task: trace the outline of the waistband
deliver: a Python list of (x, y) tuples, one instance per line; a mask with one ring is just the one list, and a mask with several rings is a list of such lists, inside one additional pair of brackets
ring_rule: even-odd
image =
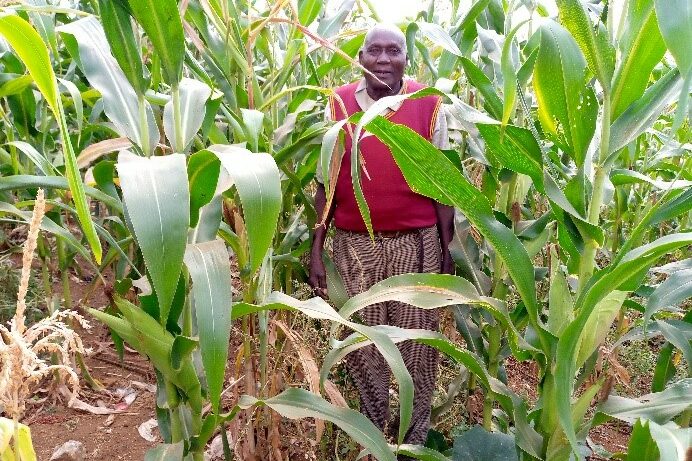
[[(400, 230), (392, 231), (373, 231), (374, 238), (391, 239), (401, 237), (413, 234), (417, 234), (432, 229), (436, 229), (436, 226), (429, 226), (429, 227), (409, 229)], [(357, 235), (362, 235), (367, 236), (370, 234), (366, 231), (354, 231), (340, 228), (336, 228), (337, 231), (348, 234)]]

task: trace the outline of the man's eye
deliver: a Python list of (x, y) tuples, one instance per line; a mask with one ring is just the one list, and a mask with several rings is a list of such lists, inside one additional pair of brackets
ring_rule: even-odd
[(382, 50), (381, 48), (376, 48), (372, 47), (374, 48), (370, 48), (367, 50), (369, 54), (373, 55), (377, 55), (381, 54)]
[(401, 50), (397, 48), (389, 48), (388, 47), (387, 52), (390, 56), (398, 56), (401, 52)]

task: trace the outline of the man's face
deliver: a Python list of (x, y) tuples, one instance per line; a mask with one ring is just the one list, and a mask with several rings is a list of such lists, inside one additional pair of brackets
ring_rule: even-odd
[(359, 53), (359, 61), (361, 65), (371, 72), (376, 75), (378, 79), (386, 84), (386, 86), (379, 82), (369, 74), (365, 73), (364, 77), (369, 88), (382, 91), (398, 89), (403, 76), (407, 58), (405, 49), (400, 37), (391, 31), (383, 30), (377, 30), (371, 34), (368, 41), (364, 44), (364, 48)]

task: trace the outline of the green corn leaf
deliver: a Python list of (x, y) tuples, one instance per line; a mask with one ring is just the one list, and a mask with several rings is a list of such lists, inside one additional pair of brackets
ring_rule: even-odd
[(618, 42), (620, 54), (617, 64), (612, 86), (611, 107), (611, 120), (618, 118), (628, 106), (638, 100), (642, 95), (648, 84), (651, 73), (654, 68), (661, 60), (666, 48), (658, 26), (653, 0), (628, 0), (622, 36)]
[(649, 427), (651, 435), (656, 443), (659, 450), (661, 460), (687, 461), (689, 454), (690, 440), (692, 440), (692, 428), (680, 428), (677, 424), (670, 422), (664, 425), (658, 425), (653, 421), (649, 421)]
[(655, 0), (655, 9), (659, 28), (668, 49), (675, 59), (678, 67), (683, 75), (688, 75), (692, 70), (692, 55), (690, 52), (690, 43), (692, 43), (692, 5), (687, 0)]
[[(598, 393), (604, 382), (604, 378), (600, 378), (586, 389), (573, 404), (571, 416), (573, 423), (577, 426), (582, 424), (585, 414), (592, 407), (591, 403)], [(571, 448), (565, 439), (564, 435), (560, 427), (554, 427), (546, 450), (545, 459), (570, 459)], [(554, 394), (546, 392), (545, 399), (552, 398)], [(555, 409), (551, 401), (550, 408)]]
[(160, 59), (164, 79), (172, 86), (176, 86), (182, 77), (183, 64), (185, 52), (185, 41), (183, 28), (176, 0), (128, 0), (131, 13), (143, 28), (152, 44), (155, 52)]
[(579, 166), (583, 164), (587, 149), (595, 131), (598, 105), (593, 88), (586, 82), (586, 63), (577, 44), (567, 30), (555, 22), (549, 21), (541, 27), (540, 49), (534, 69), (533, 85), (538, 103), (538, 115), (544, 129), (553, 135)]
[(566, 327), (573, 319), (573, 301), (569, 287), (565, 276), (559, 268), (559, 259), (554, 246), (550, 246), (550, 282), (548, 298), (549, 297), (547, 329), (554, 335), (559, 338)]
[(200, 209), (211, 201), (215, 195), (220, 171), (220, 162), (217, 156), (211, 152), (204, 150), (191, 155), (188, 160), (187, 170), (188, 172), (190, 196), (190, 227), (197, 226), (200, 214)]
[(377, 117), (366, 125), (367, 130), (375, 135), (388, 146), (411, 188), (416, 192), (434, 199), (444, 204), (457, 207), (462, 210), (468, 219), (489, 241), (504, 261), (522, 299), (527, 307), (531, 319), (535, 328), (539, 329), (539, 336), (544, 334), (538, 318), (539, 307), (536, 298), (533, 267), (523, 246), (512, 231), (497, 221), (486, 197), (470, 183), (448, 159), (438, 150), (412, 130), (402, 125), (396, 125), (381, 117)]
[(454, 34), (465, 29), (476, 21), (476, 18), (484, 12), (491, 0), (477, 0), (469, 9), (465, 16), (459, 24), (459, 25), (455, 31)]
[[(360, 33), (344, 43), (338, 48), (352, 58), (356, 58), (355, 57), (362, 46), (365, 38), (365, 33)], [(345, 57), (340, 54), (334, 54), (329, 62), (319, 68), (318, 72), (320, 76), (324, 76), (330, 71), (346, 66), (351, 65)]]
[(665, 281), (658, 285), (649, 298), (646, 306), (645, 317), (646, 320), (650, 319), (656, 312), (663, 308), (675, 306), (688, 298), (692, 297), (692, 269), (677, 271), (669, 276)]
[(55, 32), (55, 12), (50, 10), (51, 6), (46, 0), (32, 0), (26, 3), (38, 9), (42, 7), (46, 8), (42, 11), (33, 11), (29, 10), (27, 13), (29, 20), (34, 26), (41, 36), (43, 41), (48, 44), (51, 53), (55, 56), (59, 55), (57, 39)]
[(217, 186), (222, 190), (226, 190), (234, 184), (238, 192), (243, 208), (243, 213), (249, 241), (250, 270), (254, 272), (260, 265), (272, 243), (276, 230), (282, 200), (280, 178), (280, 173), (273, 158), (267, 153), (253, 153), (245, 149), (235, 146), (214, 145), (207, 149), (217, 155), (230, 180), (227, 184)]
[(72, 36), (77, 43), (80, 67), (91, 85), (100, 92), (104, 102), (104, 110), (109, 119), (115, 126), (118, 133), (129, 138), (143, 150), (146, 155), (150, 155), (158, 143), (159, 133), (150, 104), (144, 100), (140, 101), (134, 89), (113, 57), (102, 26), (95, 17), (89, 17), (60, 26), (57, 30), (65, 36)]
[(615, 289), (598, 302), (588, 319), (583, 329), (578, 349), (577, 360), (577, 367), (580, 367), (591, 355), (605, 339), (615, 318), (619, 312), (628, 293)]
[[(406, 341), (413, 341), (433, 347), (457, 363), (464, 366), (476, 377), (487, 392), (492, 392), (497, 400), (508, 413), (516, 412), (515, 403), (519, 401), (517, 396), (499, 381), (489, 375), (481, 358), (465, 349), (456, 345), (439, 333), (421, 329), (407, 329), (386, 325), (379, 325), (372, 328), (376, 331), (384, 334), (397, 344)], [(321, 384), (327, 380), (330, 370), (349, 353), (372, 344), (373, 341), (366, 339), (361, 334), (355, 333), (337, 343), (334, 347), (324, 358), (320, 376)]]
[(94, 255), (96, 262), (100, 264), (102, 256), (102, 248), (91, 218), (85, 194), (83, 182), (76, 163), (76, 156), (70, 138), (61, 101), (58, 94), (57, 83), (48, 52), (47, 48), (34, 28), (27, 22), (18, 16), (7, 14), (0, 17), (0, 32), (10, 44), (24, 64), (41, 92), (58, 122), (61, 133), (66, 175), (70, 190), (72, 194), (81, 227)]
[(578, 0), (558, 0), (559, 16), (562, 23), (576, 40), (584, 55), (591, 71), (597, 78), (605, 90), (609, 91), (615, 65), (615, 50), (609, 40), (608, 33), (605, 28), (600, 22), (594, 26), (583, 4)]
[(517, 73), (517, 78), (519, 82), (519, 85), (523, 87), (527, 84), (533, 73), (539, 50), (537, 46), (530, 54), (526, 59), (519, 69)]
[(212, 198), (211, 202), (200, 209), (198, 222), (191, 234), (189, 240), (190, 243), (200, 243), (214, 240), (217, 236), (222, 222), (223, 204), (223, 198), (220, 193)]
[(359, 112), (352, 115), (348, 120), (356, 123), (353, 133), (353, 138), (350, 162), (352, 185), (358, 207), (369, 234), (373, 237), (373, 231), (369, 208), (364, 195), (361, 184), (361, 153), (359, 153), (359, 143), (365, 126), (387, 108), (392, 104), (402, 102), (409, 98), (418, 98), (433, 94), (441, 94), (441, 91), (431, 88), (425, 88), (414, 93), (397, 95), (385, 97), (378, 100), (364, 113)]
[(494, 118), (498, 120), (502, 118), (503, 110), (503, 104), (490, 80), (472, 61), (464, 56), (461, 61), (466, 76), (471, 84), (479, 90), (484, 100), (484, 105), (489, 114)]
[(5, 97), (14, 95), (19, 94), (23, 92), (28, 88), (29, 88), (34, 81), (31, 75), (27, 74), (18, 76), (8, 81), (5, 81), (0, 88), (0, 97)]
[(677, 369), (674, 363), (674, 348), (672, 344), (667, 341), (659, 351), (653, 376), (651, 386), (651, 392), (659, 392), (663, 391), (668, 383), (676, 373)]
[(519, 30), (521, 26), (527, 22), (526, 19), (515, 26), (506, 37), (502, 48), (501, 63), (501, 68), (504, 87), (503, 97), (502, 128), (506, 126), (516, 106), (517, 78), (517, 70), (512, 59), (512, 46), (514, 37)]
[(672, 103), (682, 87), (682, 80), (679, 70), (675, 67), (650, 87), (627, 107), (611, 125), (610, 150), (611, 154), (607, 161), (614, 161), (615, 153), (635, 139), (653, 124), (668, 105)]
[[(76, 237), (70, 232), (47, 217), (44, 217), (41, 222), (40, 228), (44, 231), (48, 232), (63, 240), (79, 254), (87, 260), (89, 260), (89, 254)], [(0, 213), (9, 214), (20, 218), (27, 224), (31, 222), (32, 212), (20, 210), (10, 203), (0, 202)]]
[(88, 312), (97, 319), (108, 327), (133, 348), (138, 351), (142, 351), (142, 347), (135, 330), (126, 319), (105, 313), (92, 308), (88, 308)]
[(454, 55), (459, 57), (463, 56), (457, 45), (448, 32), (447, 32), (438, 24), (420, 21), (422, 22), (412, 23), (412, 25), (416, 25), (422, 34), (433, 43), (441, 47), (445, 50)]
[(662, 237), (651, 243), (638, 248), (627, 253), (616, 266), (593, 276), (593, 281), (576, 302), (577, 314), (574, 321), (566, 328), (559, 340), (557, 348), (557, 357), (555, 375), (556, 379), (557, 403), (559, 417), (566, 436), (576, 453), (577, 443), (573, 423), (569, 417), (574, 379), (577, 368), (577, 357), (578, 345), (586, 324), (592, 313), (600, 301), (613, 291), (625, 286), (638, 279), (640, 273), (665, 254), (676, 249), (692, 243), (692, 233), (680, 233)]
[(657, 180), (636, 171), (623, 169), (613, 169), (610, 174), (611, 183), (616, 186), (624, 184), (648, 183), (649, 184), (660, 190), (685, 189), (692, 187), (692, 181), (688, 181), (679, 179), (672, 181)]
[(135, 236), (141, 251), (159, 303), (161, 325), (165, 325), (178, 282), (184, 255), (190, 218), (188, 182), (185, 159), (181, 153), (160, 157), (144, 158), (136, 156), (128, 151), (122, 151), (118, 158), (117, 168), (126, 209), (134, 230)]
[(209, 396), (215, 413), (219, 413), (220, 398), (228, 354), (228, 348), (232, 323), (231, 318), (231, 309), (232, 297), (230, 281), (231, 275), (229, 256), (226, 246), (220, 239), (209, 242), (188, 245), (185, 254), (185, 263), (193, 280), (193, 292), (202, 360), (209, 390)]
[(58, 111), (58, 90), (48, 51), (38, 32), (26, 21), (17, 15), (6, 14), (0, 17), (0, 32), (10, 44), (26, 67), (33, 80), (55, 115)]
[[(202, 403), (201, 386), (194, 367), (189, 357), (183, 359), (178, 370), (172, 368), (171, 354), (175, 337), (152, 317), (138, 307), (123, 299), (116, 298), (116, 305), (133, 331), (136, 342), (131, 344), (140, 354), (145, 355), (151, 360), (154, 367), (185, 394), (193, 410), (201, 412)], [(127, 341), (128, 337), (120, 335)], [(102, 317), (108, 314), (102, 314)]]
[(331, 303), (339, 310), (349, 299), (343, 280), (329, 254), (325, 251), (322, 256), (326, 271), (327, 285), (330, 303)]
[(40, 153), (29, 143), (22, 141), (9, 141), (7, 144), (15, 147), (24, 153), (36, 166), (45, 176), (57, 175), (58, 173), (56, 169), (45, 156)]
[(177, 335), (174, 339), (171, 350), (170, 357), (171, 366), (176, 371), (180, 370), (184, 360), (189, 358), (194, 350), (198, 347), (199, 341), (195, 339), (181, 335)]
[(666, 340), (672, 344), (681, 351), (687, 365), (688, 373), (692, 375), (692, 350), (692, 326), (687, 322), (673, 319), (666, 321), (657, 321), (652, 324), (650, 328), (653, 331), (659, 330)]
[(338, 426), (354, 439), (358, 443), (371, 452), (379, 461), (396, 461), (396, 457), (390, 449), (380, 430), (375, 427), (372, 422), (359, 412), (351, 409), (338, 407), (328, 402), (318, 395), (302, 389), (291, 388), (274, 397), (266, 399), (259, 399), (246, 395), (242, 396), (239, 403), (240, 408), (246, 409), (256, 405), (266, 405), (283, 416), (291, 419), (314, 418), (330, 421)]
[(481, 270), (481, 255), (479, 246), (471, 235), (471, 226), (466, 219), (457, 214), (455, 218), (454, 233), (453, 238), (449, 245), (450, 253), (456, 264), (461, 276), (472, 282), (474, 286), (480, 294), (489, 294), (491, 287), (490, 277)]
[(681, 91), (672, 131), (677, 131), (684, 118), (688, 116), (687, 110), (689, 99), (689, 93), (692, 86), (692, 56), (689, 50), (689, 45), (692, 41), (692, 5), (684, 0), (675, 0), (669, 1), (655, 0), (655, 7), (659, 28), (668, 49), (675, 59), (685, 82)]
[[(341, 120), (332, 125), (325, 133), (322, 139), (320, 157), (317, 168), (318, 179), (320, 174), (324, 184), (326, 196), (329, 197), (333, 194), (330, 178), (331, 174), (330, 168), (333, 156), (337, 153), (343, 155), (343, 149), (335, 150), (342, 129), (349, 120)], [(341, 167), (341, 160), (334, 164), (339, 168)], [(334, 172), (335, 178), (339, 174)], [(320, 219), (323, 217), (317, 217)]]
[(83, 100), (80, 92), (76, 85), (71, 81), (60, 78), (58, 78), (59, 89), (67, 92), (71, 99), (70, 104), (74, 107), (75, 111), (77, 127), (80, 137), (83, 127)]
[(104, 31), (114, 57), (138, 96), (144, 94), (148, 88), (148, 81), (144, 77), (141, 52), (132, 27), (131, 17), (124, 1), (118, 0), (99, 0), (99, 12)]
[(647, 420), (637, 420), (633, 427), (628, 447), (626, 461), (659, 461), (661, 458), (655, 442), (651, 437)]
[[(575, 208), (547, 171), (544, 171), (544, 183), (546, 194), (550, 201), (552, 211), (558, 222), (566, 226), (570, 225), (576, 228), (581, 238), (580, 243), (585, 239), (593, 239), (601, 246), (604, 241), (604, 234), (601, 228), (588, 222), (584, 216)], [(576, 245), (576, 241), (572, 238), (574, 244)]]
[(249, 144), (249, 148), (253, 153), (258, 151), (259, 140), (262, 129), (265, 114), (257, 110), (245, 109), (240, 109), (243, 123), (243, 131)]
[(144, 461), (178, 461), (186, 459), (183, 457), (184, 451), (184, 444), (182, 441), (175, 444), (163, 444), (148, 450), (145, 454)]
[(468, 304), (477, 305), (489, 311), (503, 326), (507, 332), (513, 352), (518, 356), (527, 356), (524, 351), (534, 349), (523, 340), (511, 321), (505, 305), (497, 299), (480, 296), (475, 287), (465, 279), (445, 274), (406, 274), (392, 277), (377, 283), (366, 291), (356, 295), (348, 300), (338, 313), (346, 319), (366, 306), (385, 301), (400, 301), (421, 308), (428, 309), (461, 304)]
[(310, 0), (298, 0), (298, 14), (299, 22), (304, 26), (309, 26), (317, 17), (321, 12), (324, 5), (324, 1)]
[(331, 14), (326, 16), (320, 20), (317, 31), (318, 35), (325, 38), (330, 38), (340, 30), (344, 22), (348, 17), (352, 9), (355, 4), (355, 0), (343, 0), (339, 5), (337, 9)]
[[(13, 120), (14, 125), (21, 137), (28, 138), (35, 134), (36, 114), (36, 99), (32, 89), (27, 88), (17, 94), (7, 96), (7, 104)], [(28, 76), (33, 83), (29, 74)]]
[(636, 419), (643, 418), (660, 424), (664, 424), (672, 420), (675, 416), (688, 408), (692, 401), (692, 377), (677, 382), (661, 392), (647, 395), (634, 399), (612, 395), (602, 404), (598, 407), (598, 411), (626, 422), (633, 423)]
[(436, 450), (419, 445), (404, 444), (398, 446), (390, 445), (390, 449), (394, 451), (398, 449), (397, 454), (407, 456), (422, 461), (449, 461), (449, 458)]
[(486, 144), (486, 150), (485, 154), (490, 164), (496, 167), (504, 167), (516, 172), (530, 176), (539, 191), (544, 192), (543, 179), (543, 167), (542, 154), (539, 146), (531, 132), (527, 129), (510, 125), (506, 125), (503, 136), (500, 126), (491, 124), (477, 124), (478, 129)]
[[(181, 119), (179, 124), (175, 124), (173, 102), (172, 98), (164, 107), (163, 120), (164, 132), (171, 145), (174, 152), (185, 153), (190, 144), (202, 125), (205, 115), (205, 105), (211, 94), (211, 89), (204, 83), (193, 79), (183, 78), (178, 85)], [(178, 144), (179, 139), (182, 143)]]
[(612, 262), (616, 265), (631, 248), (641, 242), (641, 236), (649, 227), (674, 218), (687, 212), (692, 209), (692, 189), (688, 189), (680, 193), (673, 193), (668, 197), (658, 201), (654, 204), (652, 208), (637, 225), (632, 231), (630, 237), (626, 240), (618, 254)]
[[(59, 176), (14, 175), (12, 176), (0, 177), (0, 191), (4, 191), (42, 187), (48, 189), (54, 189), (69, 190), (69, 184), (67, 179)], [(86, 195), (107, 205), (116, 211), (122, 212), (123, 208), (122, 204), (119, 199), (110, 196), (96, 189), (86, 185), (84, 188)]]

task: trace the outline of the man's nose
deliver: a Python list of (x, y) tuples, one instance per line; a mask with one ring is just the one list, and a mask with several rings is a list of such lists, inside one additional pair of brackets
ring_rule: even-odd
[(377, 62), (380, 63), (386, 63), (390, 62), (390, 58), (386, 50), (383, 49), (379, 54), (377, 58)]

